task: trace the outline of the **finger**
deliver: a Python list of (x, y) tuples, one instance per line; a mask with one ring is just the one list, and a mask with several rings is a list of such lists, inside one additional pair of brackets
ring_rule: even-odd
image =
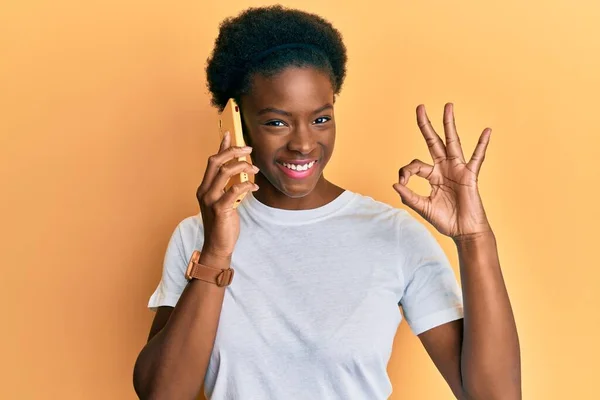
[(468, 164), (467, 163), (467, 168), (471, 171), (477, 176), (479, 173), (482, 164), (485, 158), (486, 151), (490, 140), (491, 132), (491, 128), (486, 128), (482, 133), (479, 139), (478, 143)]
[(216, 209), (228, 209), (233, 208), (234, 203), (237, 199), (242, 193), (246, 193), (250, 191), (257, 191), (259, 186), (249, 181), (245, 182), (233, 185), (229, 190), (225, 192), (215, 204)]
[(407, 184), (410, 178), (410, 176), (415, 175), (429, 180), (429, 178), (433, 172), (433, 166), (425, 163), (415, 158), (411, 163), (399, 169), (399, 183), (403, 185)]
[(392, 186), (400, 196), (402, 203), (406, 205), (415, 211), (420, 215), (425, 218), (425, 209), (428, 199), (415, 193), (407, 187), (397, 183)]
[[(220, 143), (219, 149), (217, 153), (218, 154), (222, 152), (230, 146), (230, 132), (226, 131), (224, 134), (222, 139)], [(205, 173), (202, 181), (204, 182), (207, 181), (210, 173), (209, 169), (210, 163), (209, 164), (205, 170)], [(197, 190), (200, 191), (200, 188)]]
[(221, 166), (233, 159), (247, 156), (252, 152), (252, 148), (247, 146), (245, 147), (229, 147), (222, 151), (209, 157), (207, 167), (201, 185), (197, 192), (206, 192), (211, 185)]
[(206, 194), (208, 203), (216, 202), (223, 194), (225, 190), (227, 182), (234, 176), (243, 172), (256, 174), (259, 170), (258, 167), (252, 165), (244, 161), (238, 161), (222, 165), (210, 188), (208, 190)]
[(228, 131), (226, 131), (222, 140), (221, 141), (218, 153), (222, 152), (223, 151), (230, 146), (231, 139), (230, 138), (230, 132)]
[(465, 162), (460, 140), (457, 131), (455, 123), (454, 111), (454, 107), (452, 103), (445, 104), (443, 120), (444, 122), (445, 140), (445, 144), (448, 158), (456, 158), (462, 162)]
[(434, 163), (438, 163), (446, 158), (446, 149), (441, 139), (437, 134), (432, 126), (426, 113), (424, 105), (419, 105), (417, 108), (417, 120), (419, 128), (425, 139)]

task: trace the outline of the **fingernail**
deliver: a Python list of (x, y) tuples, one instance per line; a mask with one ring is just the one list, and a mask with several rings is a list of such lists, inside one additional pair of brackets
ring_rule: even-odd
[(259, 186), (255, 184), (253, 184), (253, 187), (254, 191), (255, 191), (259, 189)]
[(254, 166), (252, 168), (255, 173), (258, 173), (260, 170), (258, 167)]
[(401, 177), (399, 182), (401, 183), (399, 184), (404, 184), (404, 182), (405, 178), (403, 177)]
[(253, 148), (249, 146), (245, 146), (241, 149), (244, 151), (251, 151), (252, 149)]

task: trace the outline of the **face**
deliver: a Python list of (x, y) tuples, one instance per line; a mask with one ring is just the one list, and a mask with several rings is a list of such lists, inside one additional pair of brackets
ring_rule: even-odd
[(335, 123), (333, 110), (334, 94), (329, 75), (314, 68), (290, 67), (271, 77), (259, 75), (253, 76), (251, 92), (241, 98), (241, 108), (248, 140), (253, 149), (251, 156), (253, 163), (262, 171), (254, 177), (262, 196), (274, 199), (278, 197), (299, 198), (309, 195), (315, 189), (326, 188), (323, 171), (332, 154), (335, 140)]

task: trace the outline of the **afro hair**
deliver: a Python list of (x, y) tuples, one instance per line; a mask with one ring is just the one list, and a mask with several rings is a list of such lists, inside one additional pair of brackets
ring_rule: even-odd
[(221, 23), (219, 32), (211, 57), (206, 61), (207, 85), (212, 97), (212, 104), (222, 111), (229, 99), (234, 97), (239, 103), (241, 95), (250, 92), (251, 77), (257, 73), (269, 76), (277, 73), (290, 66), (305, 67), (316, 67), (329, 74), (335, 94), (340, 92), (346, 73), (347, 54), (340, 32), (335, 29), (330, 22), (317, 15), (277, 5), (268, 7), (250, 8), (233, 18), (227, 18)]

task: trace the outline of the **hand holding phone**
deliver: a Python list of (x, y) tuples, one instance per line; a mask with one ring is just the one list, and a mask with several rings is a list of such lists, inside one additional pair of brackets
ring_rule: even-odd
[[(229, 144), (233, 147), (242, 147), (246, 146), (243, 135), (240, 109), (234, 99), (230, 99), (223, 110), (219, 117), (219, 132), (220, 138), (222, 141), (226, 132), (230, 132), (231, 143)], [(234, 185), (250, 181), (253, 182), (253, 180), (244, 170), (240, 173), (232, 176), (226, 184), (225, 191), (229, 190)], [(236, 199), (233, 206), (235, 209), (241, 203), (247, 192), (242, 192)], [(249, 154), (235, 158), (238, 161), (244, 161), (251, 164), (251, 159)]]
[[(252, 149), (233, 145), (234, 133), (225, 128), (228, 124), (220, 123), (224, 129), (221, 133), (223, 137), (220, 144), (218, 153), (210, 156), (203, 180), (196, 193), (201, 212), (204, 230), (204, 242), (202, 251), (220, 259), (228, 259), (232, 253), (240, 233), (240, 223), (238, 213), (234, 210), (247, 192), (259, 189), (249, 178), (258, 172), (258, 168), (250, 164), (248, 160)], [(243, 144), (243, 140), (237, 143)], [(229, 135), (224, 134), (229, 131)]]

